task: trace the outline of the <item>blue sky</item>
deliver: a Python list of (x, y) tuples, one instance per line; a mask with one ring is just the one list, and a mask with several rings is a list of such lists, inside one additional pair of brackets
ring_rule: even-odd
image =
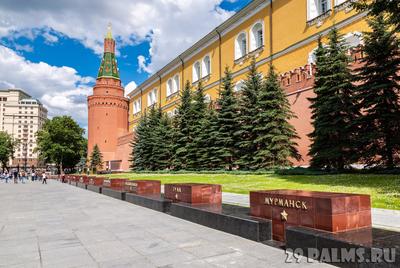
[(90, 94), (99, 66), (102, 49), (102, 41), (109, 21), (113, 26), (113, 34), (117, 41), (117, 57), (121, 80), (125, 86), (129, 84), (129, 90), (141, 83), (153, 72), (157, 70), (216, 26), (247, 4), (250, 0), (126, 0), (113, 1), (105, 0), (91, 1), (53, 0), (33, 1), (23, 1), (1, 0), (0, 5), (0, 70), (0, 88), (16, 87), (23, 89), (44, 103), (49, 110), (50, 116), (65, 114), (70, 115), (76, 119), (83, 128), (87, 126), (86, 96)]

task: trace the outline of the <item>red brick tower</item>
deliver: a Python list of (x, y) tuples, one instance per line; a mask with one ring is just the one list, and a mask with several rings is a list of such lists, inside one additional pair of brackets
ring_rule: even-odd
[(124, 97), (124, 89), (121, 85), (115, 55), (115, 41), (112, 37), (111, 28), (109, 25), (107, 34), (104, 40), (104, 52), (97, 78), (96, 83), (93, 89), (93, 95), (88, 97), (88, 156), (90, 157), (94, 144), (98, 145), (103, 156), (104, 165), (103, 166), (104, 169), (119, 169), (118, 165), (121, 161), (116, 154), (118, 137), (128, 133), (128, 99)]

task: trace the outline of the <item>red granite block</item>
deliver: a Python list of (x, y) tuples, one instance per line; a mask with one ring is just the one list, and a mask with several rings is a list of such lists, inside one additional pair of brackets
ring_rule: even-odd
[(89, 181), (89, 185), (92, 185), (99, 186), (103, 185), (104, 177), (90, 177)]
[(91, 178), (95, 178), (92, 176), (82, 176), (81, 178), (80, 176), (79, 182), (84, 184), (88, 184), (90, 179)]
[(118, 179), (120, 178), (114, 179), (109, 179), (105, 178), (103, 182), (103, 186), (109, 188), (116, 190), (117, 190), (121, 191), (125, 189), (125, 181), (126, 183), (127, 179)]
[(285, 241), (285, 224), (281, 222), (274, 222), (273, 221), (272, 226), (273, 239), (279, 241)]
[(214, 204), (220, 204), (222, 201), (222, 188), (220, 185), (210, 184), (188, 183), (180, 183), (176, 184), (165, 184), (164, 189), (165, 197), (174, 201), (175, 202), (197, 203)]
[(325, 199), (326, 201), (331, 203), (331, 211), (329, 211), (325, 214), (342, 214), (346, 212), (346, 202), (345, 198), (341, 197), (334, 197), (332, 198), (327, 198)]
[(345, 198), (345, 202), (346, 212), (358, 212), (359, 210), (359, 196), (348, 196), (346, 197)]
[(250, 207), (250, 214), (257, 217), (261, 217), (265, 215), (262, 215), (262, 211), (261, 211), (263, 207), (259, 205), (252, 205), (254, 206)]
[(347, 213), (347, 224), (346, 229), (349, 230), (355, 229), (359, 227), (359, 214), (358, 212), (354, 212), (352, 213)]
[[(319, 192), (291, 190), (274, 190), (270, 191), (260, 191), (250, 192), (250, 215), (260, 217), (272, 220), (273, 226), (277, 226), (272, 230), (280, 230), (274, 237), (282, 239), (282, 232), (279, 228), (280, 224), (290, 225), (294, 226), (298, 225), (333, 232), (338, 232), (357, 229), (371, 226), (370, 196), (362, 195), (341, 193)], [(281, 215), (286, 213), (285, 218)]]
[(160, 181), (152, 180), (127, 180), (125, 183), (125, 189), (127, 192), (134, 193), (139, 195), (160, 194), (161, 192), (161, 183)]
[(359, 219), (358, 224), (360, 228), (366, 227), (370, 227), (372, 224), (371, 210), (364, 210), (359, 212)]
[(360, 204), (359, 208), (361, 212), (362, 211), (366, 210), (370, 211), (371, 207), (371, 200), (369, 195), (360, 195), (359, 198)]
[(314, 228), (327, 231), (332, 231), (332, 215), (324, 215), (320, 214), (315, 217), (315, 226)]
[(299, 225), (307, 227), (314, 228), (315, 226), (315, 222), (314, 211), (309, 211), (311, 212), (304, 212), (299, 214)]

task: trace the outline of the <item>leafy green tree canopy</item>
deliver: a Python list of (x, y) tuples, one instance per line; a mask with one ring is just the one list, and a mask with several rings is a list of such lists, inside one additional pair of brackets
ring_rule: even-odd
[(86, 140), (83, 136), (85, 131), (69, 116), (58, 116), (46, 121), (42, 129), (37, 134), (37, 148), (34, 150), (39, 152), (40, 158), (44, 160), (47, 163), (56, 163), (62, 172), (63, 167), (74, 167), (84, 155), (86, 148)]
[(6, 132), (2, 131), (0, 131), (0, 162), (2, 166), (3, 169), (8, 167), (7, 166), (8, 162), (13, 156), (15, 149), (19, 143), (19, 141), (14, 139), (11, 135)]

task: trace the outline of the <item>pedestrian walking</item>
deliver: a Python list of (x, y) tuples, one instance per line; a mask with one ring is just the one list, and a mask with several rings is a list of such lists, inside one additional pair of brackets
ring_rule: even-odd
[(16, 170), (13, 171), (14, 184), (18, 184), (18, 171)]
[(31, 180), (34, 181), (36, 180), (36, 175), (35, 171), (32, 171), (31, 177), (32, 176)]
[(42, 184), (47, 184), (47, 176), (45, 172), (43, 172), (42, 179)]

